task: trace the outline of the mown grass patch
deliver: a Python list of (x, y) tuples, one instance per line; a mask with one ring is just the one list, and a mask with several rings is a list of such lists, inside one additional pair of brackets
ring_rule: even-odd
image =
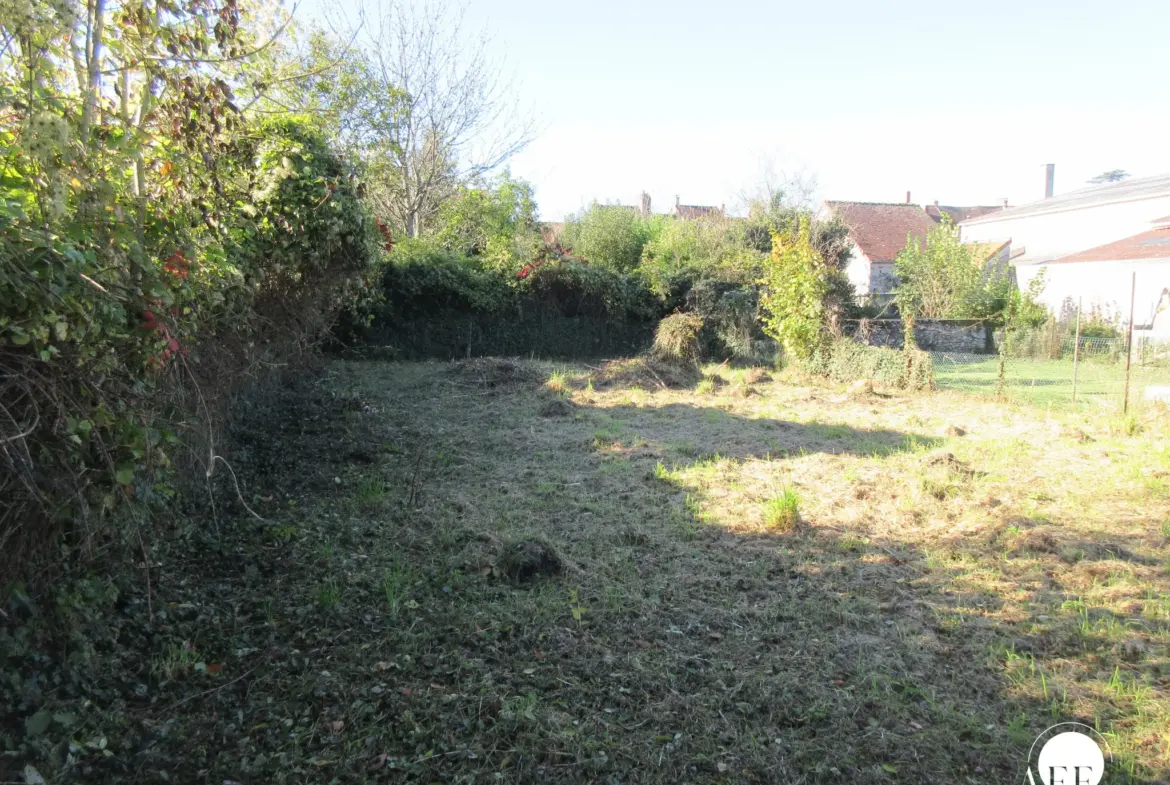
[[(451, 383), (445, 364), (338, 364), (316, 383), (372, 402), (368, 409), (331, 413), (290, 399), (285, 418), (256, 429), (248, 491), (275, 500), (271, 524), (220, 511), (224, 537), (203, 561), (166, 563), (152, 572), (153, 636), (125, 635), (136, 656), (94, 654), (102, 665), (94, 693), (125, 700), (144, 684), (137, 708), (99, 710), (60, 692), (27, 709), (75, 713), (88, 738), (109, 740), (87, 781), (114, 781), (146, 766), (178, 778), (279, 782), (370, 780), (413, 782), (1009, 782), (1019, 778), (1031, 739), (1053, 722), (1077, 720), (1101, 729), (1117, 757), (1108, 782), (1155, 782), (1170, 777), (1170, 564), (1170, 504), (1139, 469), (1158, 467), (1165, 425), (1149, 419), (1135, 436), (1111, 432), (1110, 423), (945, 394), (850, 397), (838, 389), (760, 380), (764, 395), (715, 397), (690, 389), (648, 388), (632, 403), (625, 388), (566, 387), (574, 417), (539, 417), (530, 402), (552, 371), (543, 365), (509, 369), (509, 383), (483, 388)], [(379, 446), (388, 433), (396, 446), (377, 455), (385, 493), (372, 505), (362, 479), (374, 472), (352, 460), (356, 440)], [(144, 577), (125, 588), (126, 619), (149, 624)], [(143, 751), (137, 740), (169, 721), (171, 730)], [(287, 425), (313, 422), (311, 434)]]

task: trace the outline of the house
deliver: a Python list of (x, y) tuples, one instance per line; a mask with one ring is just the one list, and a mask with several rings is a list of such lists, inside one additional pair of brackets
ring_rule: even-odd
[(1113, 242), (1048, 261), (1017, 264), (1017, 277), (1029, 279), (1043, 271), (1045, 285), (1038, 298), (1055, 313), (1074, 308), (1078, 302), (1084, 312), (1094, 311), (1120, 323), (1128, 323), (1132, 297), (1134, 312), (1134, 329), (1153, 339), (1170, 340), (1170, 313), (1166, 313), (1164, 296), (1170, 287), (1170, 214), (1155, 220), (1146, 231)]
[(1043, 200), (974, 217), (960, 223), (960, 237), (966, 242), (1011, 242), (1011, 258), (1019, 287), (1024, 288), (1043, 270), (1045, 285), (1038, 298), (1056, 315), (1079, 300), (1084, 310), (1098, 310), (1127, 323), (1133, 273), (1137, 273), (1137, 292), (1135, 298), (1135, 327), (1145, 325), (1170, 334), (1165, 315), (1157, 325), (1153, 318), (1162, 290), (1170, 286), (1170, 174), (1096, 185), (1057, 196), (1052, 195), (1050, 166), (1048, 194)]
[(961, 239), (966, 242), (1011, 241), (1020, 264), (1044, 262), (1126, 238), (1148, 230), (1151, 221), (1170, 214), (1170, 174), (1091, 186), (1028, 204), (996, 211), (962, 221), (959, 225)]
[[(718, 207), (701, 205), (680, 205), (680, 198), (676, 195), (673, 217), (688, 220), (711, 218), (725, 218), (725, 204)], [(649, 197), (644, 194), (644, 201), (648, 214)]]
[(888, 300), (894, 287), (893, 264), (898, 253), (904, 249), (911, 236), (924, 242), (928, 231), (937, 223), (922, 207), (909, 203), (909, 198), (906, 203), (881, 203), (838, 201), (825, 201), (818, 216), (823, 220), (838, 218), (848, 226), (852, 249), (844, 270), (859, 300)]

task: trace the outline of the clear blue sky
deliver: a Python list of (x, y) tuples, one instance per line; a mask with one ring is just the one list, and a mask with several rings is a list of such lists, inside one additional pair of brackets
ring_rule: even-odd
[(762, 164), (817, 176), (819, 198), (902, 202), (908, 189), (917, 203), (971, 204), (1024, 203), (1043, 196), (1044, 163), (1055, 162), (1057, 192), (1073, 190), (1102, 170), (1120, 168), (1140, 177), (1170, 171), (1170, 7), (1166, 0), (982, 0), (976, 3), (895, 2), (891, 0), (617, 2), (613, 0), (471, 0), (466, 9), (470, 28), (486, 28), (493, 37), (490, 55), (515, 77), (524, 101), (534, 112), (540, 135), (511, 165), (513, 173), (534, 183), (542, 217), (553, 221), (595, 199), (635, 204), (642, 189), (650, 191), (656, 212), (666, 211), (679, 193), (684, 203), (735, 205), (739, 194), (758, 180)]

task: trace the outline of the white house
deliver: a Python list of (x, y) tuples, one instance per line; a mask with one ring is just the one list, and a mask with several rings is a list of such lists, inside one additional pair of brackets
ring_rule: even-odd
[(859, 300), (887, 298), (894, 288), (893, 264), (897, 255), (907, 244), (909, 237), (915, 237), (924, 243), (928, 231), (937, 223), (922, 207), (913, 204), (825, 201), (819, 214), (820, 219), (839, 218), (849, 227), (852, 249), (845, 270)]
[(960, 233), (963, 242), (1009, 242), (1019, 286), (1023, 289), (1043, 270), (1045, 278), (1040, 298), (1055, 314), (1080, 300), (1084, 309), (1100, 311), (1127, 322), (1133, 274), (1137, 273), (1137, 292), (1135, 300), (1135, 327), (1153, 325), (1159, 333), (1170, 328), (1153, 322), (1163, 289), (1170, 287), (1170, 174), (1089, 187), (1015, 208), (1009, 208), (961, 222)]
[(1167, 294), (1170, 290), (1170, 214), (1155, 222), (1153, 228), (1130, 237), (1046, 262), (1017, 265), (1017, 275), (1030, 279), (1040, 271), (1044, 270), (1044, 288), (1039, 298), (1054, 311), (1073, 307), (1080, 301), (1083, 311), (1094, 311), (1118, 323), (1128, 323), (1131, 298), (1134, 304), (1134, 330), (1158, 340), (1170, 340), (1170, 312), (1165, 311)]

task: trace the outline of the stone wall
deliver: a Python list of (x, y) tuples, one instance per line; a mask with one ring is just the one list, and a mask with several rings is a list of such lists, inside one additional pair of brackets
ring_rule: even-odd
[[(918, 320), (915, 325), (915, 338), (919, 348), (928, 351), (964, 353), (993, 353), (994, 347), (990, 330), (983, 322), (970, 320)], [(903, 347), (903, 325), (901, 319), (863, 319), (845, 321), (843, 327), (846, 335), (873, 346), (881, 346), (899, 349)]]

